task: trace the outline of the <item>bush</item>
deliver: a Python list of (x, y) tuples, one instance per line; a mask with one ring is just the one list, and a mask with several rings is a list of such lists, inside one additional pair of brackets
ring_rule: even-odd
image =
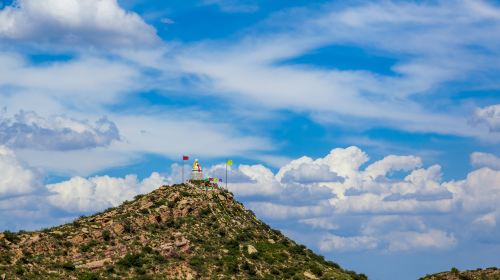
[(452, 266), (451, 271), (453, 274), (457, 274), (461, 272), (455, 267), (453, 267)]
[(105, 230), (102, 232), (102, 236), (105, 241), (109, 241), (111, 238), (111, 234), (109, 230)]
[(144, 247), (143, 247), (142, 251), (147, 254), (150, 254), (154, 252), (153, 248), (149, 247), (151, 246), (146, 246)]
[(315, 264), (310, 265), (310, 267), (309, 267), (312, 273), (320, 277), (323, 275), (323, 272), (321, 268), (318, 264), (314, 263)]
[(204, 263), (202, 259), (202, 258), (195, 256), (189, 260), (189, 264), (194, 270), (199, 271), (202, 269)]
[(124, 232), (129, 233), (133, 233), (133, 229), (132, 225), (128, 222), (127, 221), (124, 225)]
[(80, 246), (80, 250), (83, 252), (87, 252), (93, 247), (97, 245), (99, 243), (95, 240), (92, 240), (88, 243)]
[(74, 264), (69, 262), (65, 262), (62, 266), (62, 268), (66, 270), (73, 271), (75, 270), (75, 266)]
[(123, 266), (127, 268), (134, 267), (142, 267), (142, 266), (144, 262), (144, 256), (141, 254), (132, 254), (128, 253), (125, 257), (117, 262), (117, 264)]
[(17, 234), (9, 231), (5, 231), (4, 234), (4, 238), (10, 242), (15, 242), (19, 241), (19, 238)]

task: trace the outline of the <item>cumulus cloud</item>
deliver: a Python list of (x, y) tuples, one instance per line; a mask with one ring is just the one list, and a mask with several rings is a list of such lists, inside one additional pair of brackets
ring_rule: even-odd
[(13, 151), (6, 147), (0, 145), (0, 199), (10, 195), (16, 195), (25, 194), (34, 191), (36, 186), (38, 185), (38, 177), (33, 171), (25, 167), (19, 161)]
[(0, 38), (52, 44), (57, 43), (76, 45), (89, 45), (109, 47), (125, 47), (149, 45), (159, 41), (155, 29), (144, 22), (140, 16), (135, 13), (126, 11), (121, 8), (116, 0), (19, 0), (0, 10)]
[(476, 167), (487, 167), (492, 168), (490, 169), (500, 170), (500, 158), (492, 154), (479, 152), (475, 152), (471, 154), (470, 159), (471, 164)]
[[(249, 165), (242, 164), (236, 167), (230, 166), (228, 168), (228, 180), (229, 184), (228, 186), (229, 190), (243, 197), (252, 196), (267, 197), (279, 195), (283, 192), (283, 188), (284, 186), (277, 181), (274, 173), (268, 168), (261, 164)], [(225, 179), (225, 164), (219, 164), (211, 167), (205, 171), (208, 176)]]
[(43, 117), (32, 111), (21, 111), (10, 118), (0, 115), (0, 143), (8, 146), (12, 148), (40, 150), (61, 150), (63, 151), (108, 146), (112, 141), (120, 139), (119, 131), (114, 123), (105, 118), (101, 118), (92, 124), (85, 120), (79, 120), (61, 115), (56, 115), (48, 117)]
[(282, 183), (295, 183), (306, 184), (324, 182), (332, 182), (341, 181), (345, 180), (342, 177), (338, 176), (336, 172), (331, 171), (329, 166), (325, 164), (321, 163), (315, 162), (311, 159), (307, 157), (303, 157), (293, 161), (280, 170), (277, 176)]
[(497, 201), (500, 201), (500, 171), (495, 170), (485, 167), (473, 171), (468, 174), (465, 180), (453, 181), (447, 182), (443, 185), (453, 193), (453, 199), (456, 204), (456, 207), (466, 212), (479, 213), (486, 213), (498, 210), (500, 210), (500, 206)]
[[(314, 159), (303, 157), (292, 161), (280, 168), (273, 179), (269, 170), (264, 176), (268, 185), (275, 185), (273, 195), (256, 199), (247, 196), (238, 189), (232, 189), (258, 216), (271, 221), (294, 221), (293, 231), (300, 225), (309, 225), (315, 229), (315, 235), (322, 231), (323, 237), (318, 242), (315, 236), (310, 242), (314, 242), (323, 251), (338, 251), (381, 250), (387, 252), (426, 250), (442, 250), (454, 247), (461, 242), (470, 242), (470, 237), (462, 229), (464, 225), (486, 225), (489, 229), (496, 227), (500, 211), (496, 201), (500, 201), (500, 172), (487, 168), (483, 168), (470, 172), (465, 180), (443, 182), (441, 166), (437, 165), (424, 167), (421, 158), (414, 156), (389, 155), (379, 160), (366, 165), (369, 161), (368, 155), (355, 146), (346, 148), (336, 148), (323, 158)], [(391, 175), (395, 171), (407, 173), (404, 177)], [(448, 219), (459, 219), (459, 224), (449, 224)], [(258, 183), (246, 187), (259, 190)], [(252, 179), (255, 183), (260, 173), (254, 173)], [(330, 174), (340, 174), (342, 180)], [(230, 180), (229, 184), (230, 190), (233, 184)], [(308, 235), (306, 228), (302, 234)]]
[(474, 115), (472, 121), (477, 124), (479, 123), (484, 124), (488, 127), (491, 132), (499, 132), (500, 130), (500, 104), (495, 104), (497, 105), (493, 105), (482, 108), (479, 108), (475, 110)]
[(151, 191), (162, 185), (167, 184), (167, 179), (156, 173), (152, 173), (150, 177), (143, 180), (139, 181), (135, 175), (128, 175), (123, 178), (115, 178), (107, 176), (98, 176), (87, 179), (80, 177), (74, 177), (69, 180), (60, 183), (47, 185), (47, 188), (51, 194), (47, 199), (53, 206), (69, 212), (74, 212), (78, 213), (85, 212), (93, 212), (118, 205), (124, 201), (131, 199), (137, 194)]

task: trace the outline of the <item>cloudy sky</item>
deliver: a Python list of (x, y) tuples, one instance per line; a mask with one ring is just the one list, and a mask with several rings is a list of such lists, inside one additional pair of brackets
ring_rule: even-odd
[(162, 185), (180, 181), (180, 159), (183, 154), (200, 159), (207, 175), (223, 176), (225, 158), (233, 158), (229, 188), (259, 217), (296, 240), (348, 268), (367, 274), (371, 279), (412, 279), (456, 266), (462, 269), (499, 265), (500, 237), (500, 36), (500, 3), (493, 1), (319, 1), (200, 0), (196, 1), (84, 0), (2, 0), (0, 10), (0, 230), (40, 229), (99, 211)]

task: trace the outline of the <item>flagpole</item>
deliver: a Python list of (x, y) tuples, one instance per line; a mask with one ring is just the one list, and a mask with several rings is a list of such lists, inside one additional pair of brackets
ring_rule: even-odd
[(184, 158), (182, 161), (182, 184), (184, 184)]
[(229, 160), (226, 159), (226, 165), (225, 176), (226, 190), (228, 189), (227, 186), (228, 182), (227, 181), (228, 169), (227, 171), (228, 167), (228, 162), (227, 161)]

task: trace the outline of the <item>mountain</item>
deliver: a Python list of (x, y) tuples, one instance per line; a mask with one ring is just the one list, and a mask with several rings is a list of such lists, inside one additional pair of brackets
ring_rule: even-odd
[(137, 196), (134, 200), (89, 217), (82, 217), (71, 223), (36, 232), (0, 233), (0, 279), (195, 279), (366, 279), (365, 275), (345, 270), (335, 263), (326, 260), (305, 247), (296, 243), (256, 218), (254, 214), (234, 199), (233, 194), (221, 189), (205, 190), (215, 186), (202, 180), (170, 186), (163, 186), (148, 194)]
[(485, 269), (480, 269), (464, 271), (460, 271), (456, 268), (452, 268), (452, 270), (448, 272), (442, 272), (420, 278), (420, 280), (500, 280), (500, 269), (493, 267)]

